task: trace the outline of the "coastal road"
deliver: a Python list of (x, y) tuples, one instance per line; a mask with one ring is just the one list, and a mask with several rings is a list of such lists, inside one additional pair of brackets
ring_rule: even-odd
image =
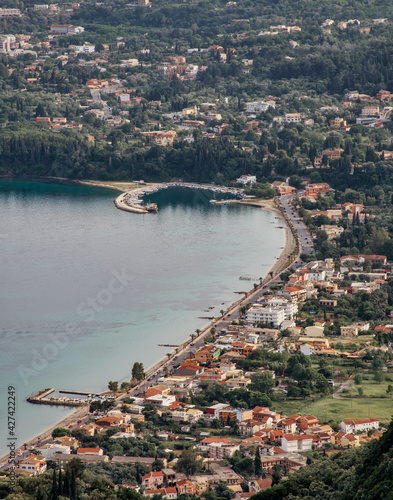
[[(163, 375), (163, 368), (166, 367), (170, 371), (177, 365), (181, 364), (190, 354), (204, 345), (204, 338), (209, 334), (213, 325), (217, 330), (228, 328), (232, 320), (238, 319), (240, 315), (240, 307), (250, 302), (254, 302), (259, 298), (273, 285), (281, 284), (280, 273), (290, 268), (296, 268), (302, 265), (299, 256), (285, 268), (289, 255), (294, 249), (294, 237), (288, 228), (286, 245), (282, 254), (274, 265), (270, 279), (266, 279), (254, 289), (230, 306), (222, 317), (217, 318), (204, 328), (194, 340), (188, 340), (178, 348), (178, 352), (169, 358), (164, 358), (147, 370), (146, 379), (132, 390), (130, 394), (122, 394), (116, 399), (118, 403), (126, 397), (135, 396), (150, 386), (156, 384), (159, 377)], [(299, 236), (299, 253), (313, 254), (313, 249), (312, 239), (306, 226), (299, 218), (292, 205), (293, 195), (281, 197), (280, 203), (288, 219), (292, 224)], [(63, 427), (76, 426), (79, 419), (87, 419), (89, 415), (88, 406), (80, 409), (43, 434), (27, 443), (29, 447), (50, 440), (52, 430), (56, 427)], [(96, 102), (101, 102), (100, 92), (91, 90), (91, 94)], [(110, 108), (102, 101), (108, 113), (110, 113)], [(333, 397), (340, 397), (338, 390)]]
[(299, 243), (301, 247), (301, 252), (310, 255), (314, 253), (314, 250), (311, 236), (309, 231), (307, 227), (304, 223), (300, 218), (293, 206), (293, 201), (296, 195), (287, 195), (280, 198), (280, 203), (297, 233), (299, 238)]

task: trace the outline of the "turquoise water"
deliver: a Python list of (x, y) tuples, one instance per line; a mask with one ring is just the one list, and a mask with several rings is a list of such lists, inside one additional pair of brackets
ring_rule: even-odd
[[(47, 387), (93, 391), (105, 390), (109, 380), (129, 380), (133, 362), (141, 360), (147, 368), (169, 351), (159, 343), (179, 344), (208, 322), (202, 316), (216, 315), (240, 297), (235, 292), (252, 286), (252, 282), (239, 281), (239, 275), (266, 276), (285, 243), (285, 233), (274, 213), (244, 206), (216, 206), (209, 204), (207, 195), (199, 191), (177, 188), (164, 190), (150, 198), (158, 204), (159, 214), (136, 215), (116, 210), (112, 202), (117, 192), (94, 187), (31, 181), (0, 180), (0, 375), (2, 400), (9, 385), (16, 386), (18, 401), (16, 434), (20, 445), (70, 413), (68, 409), (36, 406), (24, 401), (29, 395)], [(0, 413), (1, 438), (0, 455), (6, 451), (6, 405), (2, 403)]]

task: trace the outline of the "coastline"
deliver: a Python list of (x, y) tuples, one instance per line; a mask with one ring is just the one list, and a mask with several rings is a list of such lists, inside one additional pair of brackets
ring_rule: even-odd
[[(295, 239), (285, 218), (277, 207), (274, 206), (274, 201), (258, 201), (232, 200), (232, 202), (256, 207), (262, 209), (269, 210), (279, 215), (285, 221), (286, 237), (284, 248), (267, 274), (271, 276), (269, 279), (265, 278), (256, 288), (249, 291), (246, 296), (248, 300), (253, 300), (254, 296), (264, 287), (268, 286), (277, 274), (281, 272), (295, 247)], [(67, 427), (76, 420), (84, 418), (88, 415), (88, 407), (83, 407), (75, 410), (66, 417), (30, 440), (25, 444), (29, 447), (39, 442), (42, 444), (42, 442), (49, 439), (53, 430), (57, 427)], [(168, 363), (168, 357), (164, 356), (146, 370), (146, 378), (150, 376)], [(203, 339), (210, 331), (213, 325), (218, 325), (222, 319), (222, 316), (207, 323), (201, 330), (198, 339)], [(124, 192), (124, 187), (88, 182), (90, 181), (75, 181), (78, 183), (95, 186), (109, 188)], [(230, 305), (227, 309), (224, 315), (230, 314), (237, 310), (243, 302), (245, 297), (242, 297)], [(191, 340), (185, 340), (178, 348), (176, 354), (180, 354), (190, 347)], [(146, 382), (146, 380), (141, 382), (134, 390), (140, 389)], [(5, 454), (0, 460), (3, 461), (9, 456)], [(122, 393), (117, 399), (118, 400), (127, 395)], [(21, 445), (17, 448), (23, 450), (24, 445)]]

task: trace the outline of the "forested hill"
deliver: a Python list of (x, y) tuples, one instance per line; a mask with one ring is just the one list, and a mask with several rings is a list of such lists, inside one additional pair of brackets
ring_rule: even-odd
[(261, 492), (252, 497), (253, 500), (285, 500), (310, 499), (358, 500), (393, 500), (393, 420), (389, 427), (380, 440), (374, 441), (363, 447), (336, 453), (329, 457), (323, 458), (290, 476), (290, 479), (270, 489)]

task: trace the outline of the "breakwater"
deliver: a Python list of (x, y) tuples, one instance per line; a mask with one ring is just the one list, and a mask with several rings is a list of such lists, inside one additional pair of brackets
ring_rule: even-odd
[[(218, 186), (211, 184), (201, 184), (181, 182), (175, 182), (171, 183), (164, 183), (149, 185), (144, 185), (121, 194), (114, 201), (116, 208), (133, 213), (141, 214), (157, 212), (157, 204), (151, 204), (143, 205), (143, 197), (147, 195), (153, 194), (161, 190), (171, 187), (180, 187), (204, 191), (212, 192), (215, 197), (215, 194), (236, 196), (239, 200), (245, 198), (244, 191), (242, 188), (235, 188)], [(215, 201), (214, 197), (211, 201)]]

